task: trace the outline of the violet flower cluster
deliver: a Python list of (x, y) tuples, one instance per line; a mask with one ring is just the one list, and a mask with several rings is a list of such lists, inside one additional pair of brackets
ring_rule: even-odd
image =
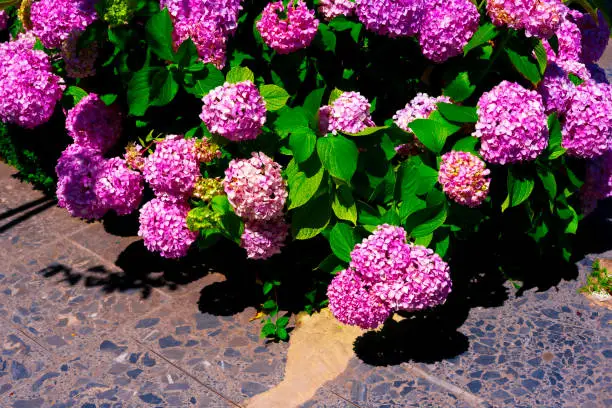
[(355, 2), (351, 0), (320, 0), (319, 5), (319, 11), (324, 17), (328, 22), (338, 16), (343, 16), (347, 17), (351, 15), (354, 11), (355, 7)]
[(101, 207), (114, 210), (119, 215), (126, 215), (132, 213), (139, 205), (142, 199), (144, 185), (143, 178), (141, 174), (129, 168), (125, 160), (119, 157), (115, 157), (108, 160), (104, 161), (100, 167), (95, 186), (95, 194), (99, 201)]
[(597, 201), (612, 197), (612, 150), (608, 150), (602, 155), (590, 161), (587, 166), (585, 182), (581, 190), (581, 199), (583, 211), (588, 215), (597, 207)]
[(54, 112), (56, 104), (62, 97), (64, 87), (62, 79), (53, 73), (49, 57), (42, 50), (33, 50), (36, 39), (32, 34), (20, 34), (16, 40), (0, 44), (0, 122), (13, 123), (25, 128), (31, 129), (45, 123), (50, 119)]
[(438, 180), (447, 196), (459, 204), (470, 207), (476, 207), (482, 204), (488, 195), (490, 182), (489, 176), (490, 172), (483, 161), (471, 153), (459, 151), (452, 151), (445, 154), (441, 157), (441, 161)]
[(329, 308), (337, 319), (342, 323), (359, 326), (364, 329), (373, 329), (383, 323), (393, 312), (401, 310), (410, 311), (417, 311), (443, 304), (450, 293), (452, 285), (448, 265), (433, 251), (424, 247), (406, 242), (406, 231), (402, 228), (385, 224), (378, 227), (374, 233), (357, 245), (351, 253), (351, 261), (348, 269), (339, 272), (328, 287)]
[(478, 29), (479, 25), (480, 15), (475, 5), (469, 0), (429, 0), (426, 4), (425, 12), (423, 16), (420, 30), (419, 39), (423, 55), (427, 58), (437, 63), (441, 63), (452, 57), (462, 54), (464, 47)]
[(259, 260), (267, 259), (272, 256), (280, 253), (288, 235), (289, 227), (282, 216), (269, 221), (246, 221), (243, 234), (241, 238), (241, 247), (245, 249), (247, 253), (247, 258), (252, 259)]
[(66, 129), (76, 144), (89, 147), (102, 153), (108, 151), (117, 141), (121, 135), (122, 127), (122, 119), (119, 110), (114, 107), (106, 105), (97, 94), (90, 93), (79, 101), (76, 106), (69, 111), (66, 118)]
[(319, 127), (322, 134), (330, 133), (337, 134), (338, 131), (348, 133), (358, 133), (368, 127), (376, 126), (371, 118), (370, 109), (371, 106), (368, 100), (358, 92), (343, 92), (338, 98), (333, 101), (331, 105), (321, 107), (319, 111)]
[[(309, 10), (307, 6), (303, 0), (299, 0), (296, 2), (290, 2), (285, 9), (282, 1), (272, 2), (267, 4), (262, 13), (261, 19), (255, 24), (264, 42), (271, 48), (280, 54), (287, 54), (309, 46), (316, 34), (318, 28), (319, 22), (315, 17), (314, 11)], [(281, 14), (287, 16), (283, 18)]]
[(256, 86), (250, 80), (238, 83), (227, 83), (210, 91), (203, 99), (203, 108), (200, 117), (211, 133), (219, 135), (236, 142), (255, 139), (261, 134), (261, 130), (266, 121), (266, 106), (264, 100)]
[(498, 26), (506, 26), (518, 30), (524, 29), (526, 36), (533, 36), (544, 39), (550, 38), (558, 28), (565, 14), (566, 9), (561, 0), (487, 0), (487, 11), (494, 24)]
[(426, 0), (355, 0), (356, 6), (355, 11), (359, 21), (363, 23), (368, 30), (381, 35), (385, 35), (392, 38), (406, 36), (415, 36), (419, 31), (425, 8)]
[(483, 93), (478, 102), (477, 107), (479, 118), (473, 135), (481, 140), (480, 154), (486, 161), (491, 163), (502, 164), (533, 160), (548, 146), (548, 139), (547, 117), (544, 109), (542, 97), (535, 91), (525, 89), (520, 84), (504, 81), (488, 92)]
[(79, 50), (77, 48), (79, 36), (78, 34), (73, 33), (61, 45), (61, 55), (65, 63), (66, 76), (73, 78), (83, 78), (95, 76), (96, 72), (95, 67), (95, 63), (98, 56), (98, 46), (96, 42), (93, 42), (86, 47)]
[(95, 8), (96, 0), (39, 0), (31, 4), (30, 13), (30, 17), (34, 34), (38, 37), (46, 48), (59, 48), (64, 41), (68, 40), (71, 35), (85, 31), (86, 28), (97, 19), (97, 14)]
[(226, 60), (226, 51), (228, 39), (237, 29), (238, 14), (241, 9), (240, 0), (160, 0), (160, 7), (168, 9), (173, 21), (173, 36), (174, 48), (178, 49), (182, 42), (189, 38), (194, 42), (200, 57), (204, 63), (212, 63), (219, 68), (224, 68)]

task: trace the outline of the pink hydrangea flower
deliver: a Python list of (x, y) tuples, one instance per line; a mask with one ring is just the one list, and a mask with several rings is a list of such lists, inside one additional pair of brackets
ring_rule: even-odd
[(232, 160), (225, 172), (224, 189), (236, 214), (243, 219), (254, 221), (265, 221), (278, 218), (282, 214), (286, 199), (288, 195), (285, 182), (281, 174), (281, 166), (263, 153), (254, 153), (250, 159), (236, 159)]
[(528, 90), (516, 83), (504, 81), (488, 92), (483, 93), (477, 104), (479, 119), (476, 125), (476, 131), (472, 134), (481, 140), (480, 154), (487, 162), (499, 164), (513, 163), (523, 161), (533, 160), (548, 146), (548, 138), (547, 117), (545, 113), (542, 98), (536, 91)]
[[(309, 46), (316, 34), (319, 23), (313, 11), (309, 10), (303, 0), (298, 0), (297, 3), (292, 2), (285, 8), (282, 1), (272, 2), (267, 4), (262, 13), (261, 19), (255, 24), (263, 40), (268, 46), (276, 51), (280, 54), (287, 54)], [(281, 18), (282, 13), (286, 13), (286, 18)]]
[(80, 100), (75, 107), (68, 112), (66, 119), (66, 128), (70, 137), (72, 137), (75, 143), (81, 145), (90, 147), (103, 153), (107, 151), (116, 143), (120, 136), (122, 131), (121, 114), (116, 108), (107, 106), (100, 98), (97, 94), (92, 93)]
[(97, 19), (97, 14), (95, 8), (96, 0), (40, 0), (32, 3), (30, 10), (30, 18), (32, 22), (32, 30), (46, 48), (59, 48), (65, 40), (69, 39), (72, 34), (83, 32), (92, 23)]
[(250, 80), (238, 83), (227, 83), (212, 90), (203, 99), (203, 108), (200, 117), (211, 133), (219, 135), (233, 141), (239, 141), (256, 139), (261, 132), (262, 127), (266, 121), (266, 106), (264, 100), (256, 86)]
[(355, 3), (350, 0), (321, 0), (319, 3), (319, 12), (323, 15), (325, 19), (329, 21), (339, 16), (344, 16), (348, 17), (352, 14), (355, 8)]
[(280, 253), (281, 249), (284, 245), (288, 234), (289, 227), (283, 218), (280, 217), (276, 219), (265, 221), (246, 221), (241, 241), (241, 247), (247, 251), (247, 258), (252, 259), (267, 259), (276, 254)]
[(426, 3), (425, 12), (422, 19), (419, 40), (423, 54), (427, 58), (437, 63), (441, 63), (452, 57), (462, 54), (465, 46), (479, 27), (480, 15), (475, 5), (469, 0), (431, 0)]
[(201, 175), (199, 162), (194, 139), (186, 139), (179, 135), (168, 135), (164, 140), (156, 143), (155, 151), (145, 159), (143, 174), (145, 179), (157, 195), (166, 194), (173, 195), (179, 197), (186, 197), (191, 195), (198, 177)]
[(162, 257), (167, 258), (180, 258), (186, 256), (191, 244), (196, 240), (198, 233), (190, 230), (187, 225), (186, 219), (191, 207), (185, 201), (165, 195), (161, 195), (146, 203), (140, 210), (140, 227), (138, 233), (142, 238), (147, 249), (152, 252), (159, 252)]
[(488, 176), (490, 172), (483, 161), (476, 156), (468, 152), (452, 151), (442, 155), (438, 180), (447, 196), (459, 204), (471, 207), (479, 206), (486, 198), (489, 191), (490, 179)]
[(411, 36), (416, 35), (419, 31), (425, 7), (425, 0), (356, 0), (356, 15), (368, 30), (381, 35), (385, 35), (390, 37)]
[(494, 24), (498, 26), (507, 26), (516, 30), (525, 29), (526, 36), (533, 36), (544, 39), (550, 38), (558, 28), (562, 21), (567, 9), (560, 0), (489, 0), (487, 3), (487, 11)]
[(375, 125), (371, 118), (369, 101), (358, 92), (343, 92), (331, 105), (322, 107), (319, 112), (319, 126), (322, 134), (329, 133), (337, 134), (338, 131), (348, 133), (357, 133), (367, 128)]
[(612, 144), (612, 86), (605, 84), (599, 84), (593, 81), (586, 81), (573, 91), (565, 116), (562, 127), (562, 146), (567, 149), (568, 154), (584, 158), (591, 158), (602, 155)]
[(568, 73), (564, 70), (555, 62), (550, 62), (547, 67), (543, 78), (538, 87), (538, 91), (542, 96), (545, 107), (545, 111), (548, 115), (553, 112), (564, 113), (568, 107), (568, 103), (575, 87), (568, 77)]
[(129, 169), (126, 163), (123, 159), (115, 157), (104, 162), (101, 166), (95, 184), (95, 193), (102, 207), (113, 210), (119, 215), (125, 215), (130, 213), (137, 209), (142, 199), (144, 185), (142, 175), (134, 170)]
[(96, 72), (95, 68), (95, 64), (98, 54), (98, 46), (96, 42), (93, 42), (86, 47), (79, 50), (77, 48), (79, 34), (71, 34), (68, 39), (63, 42), (61, 46), (61, 56), (65, 62), (66, 76), (73, 78), (83, 78), (95, 76)]
[(427, 119), (437, 108), (437, 103), (443, 102), (447, 103), (451, 103), (450, 98), (446, 96), (432, 97), (424, 93), (418, 93), (411, 101), (407, 103), (405, 107), (397, 112), (393, 117), (394, 122), (398, 127), (407, 132), (412, 133), (412, 131), (409, 126), (411, 122), (417, 119)]
[(49, 57), (42, 51), (32, 49), (36, 39), (30, 34), (20, 34), (16, 40), (10, 42), (0, 43), (0, 121), (15, 124), (30, 129), (45, 123), (50, 119), (54, 112), (56, 103), (61, 99), (64, 87), (62, 79), (53, 73)]

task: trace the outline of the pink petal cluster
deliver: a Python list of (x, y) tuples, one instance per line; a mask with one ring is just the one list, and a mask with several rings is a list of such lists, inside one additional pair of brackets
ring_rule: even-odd
[[(314, 11), (309, 10), (306, 4), (303, 0), (299, 0), (296, 2), (292, 2), (285, 8), (282, 1), (272, 2), (267, 4), (262, 13), (261, 19), (255, 24), (264, 42), (271, 48), (280, 54), (287, 54), (309, 46), (316, 34), (318, 28), (319, 22), (315, 17)], [(287, 16), (284, 18), (280, 17), (283, 13)]]
[(610, 29), (600, 9), (598, 12), (598, 19), (597, 23), (589, 13), (582, 14), (578, 13), (574, 14), (578, 26), (582, 34), (581, 43), (581, 61), (587, 63), (593, 63), (599, 60), (603, 54), (608, 44), (610, 35)]
[(15, 124), (30, 129), (45, 123), (52, 117), (57, 102), (61, 99), (64, 87), (62, 79), (53, 73), (49, 57), (42, 50), (33, 50), (36, 39), (32, 34), (20, 34), (16, 40), (10, 42), (0, 43), (0, 121)]
[(423, 54), (427, 58), (437, 63), (441, 63), (452, 57), (462, 54), (465, 46), (479, 27), (480, 15), (475, 5), (469, 0), (428, 0), (420, 29), (419, 40)]
[(8, 27), (8, 15), (6, 11), (4, 10), (0, 10), (0, 31), (3, 31), (7, 29)]
[(184, 257), (187, 253), (192, 243), (196, 240), (198, 233), (190, 230), (187, 225), (186, 220), (191, 207), (186, 201), (165, 195), (161, 195), (146, 203), (141, 209), (139, 218), (140, 224), (138, 235), (142, 237), (145, 245), (148, 250), (154, 252), (159, 252), (162, 257), (169, 258), (177, 258)]
[(196, 46), (199, 55), (204, 63), (212, 63), (220, 69), (224, 67), (226, 60), (226, 51), (228, 39), (237, 29), (238, 14), (241, 9), (240, 0), (160, 0), (160, 7), (168, 9), (173, 21), (173, 34), (174, 48), (177, 49), (187, 38), (191, 38)]
[(490, 172), (483, 161), (476, 156), (468, 152), (452, 151), (445, 154), (441, 157), (441, 161), (438, 180), (447, 196), (459, 204), (470, 207), (476, 207), (482, 204), (488, 195), (490, 182), (489, 176)]
[(241, 247), (245, 249), (247, 253), (247, 258), (252, 259), (267, 259), (276, 254), (280, 253), (288, 235), (289, 227), (282, 216), (276, 219), (265, 221), (246, 221), (244, 231), (241, 238)]
[(363, 23), (368, 30), (381, 35), (385, 35), (393, 38), (403, 36), (414, 36), (419, 32), (422, 19), (426, 4), (425, 0), (355, 0), (356, 6), (355, 11), (359, 21)]
[(112, 209), (119, 215), (127, 215), (137, 209), (141, 202), (144, 188), (143, 178), (141, 174), (128, 168), (125, 160), (116, 157), (105, 161), (100, 167), (95, 186), (95, 194), (99, 201), (101, 207), (105, 208)]
[(196, 182), (200, 174), (200, 167), (194, 139), (186, 139), (179, 135), (168, 135), (164, 140), (156, 143), (155, 151), (146, 158), (144, 163), (143, 174), (146, 180), (157, 195), (167, 194), (178, 197), (188, 197), (192, 192)]
[(481, 140), (480, 154), (486, 161), (491, 163), (502, 164), (533, 160), (548, 146), (548, 139), (547, 117), (545, 113), (542, 98), (536, 91), (528, 90), (516, 83), (504, 81), (488, 92), (483, 93), (478, 102), (477, 107), (479, 118), (473, 135)]
[(74, 33), (61, 44), (61, 56), (65, 62), (66, 76), (73, 78), (82, 78), (91, 77), (96, 75), (95, 64), (98, 54), (98, 47), (96, 42), (93, 42), (86, 47), (79, 50), (77, 48), (79, 35)]
[(369, 100), (357, 92), (344, 92), (330, 105), (320, 108), (319, 115), (320, 121), (319, 126), (322, 134), (330, 133), (337, 134), (338, 131), (348, 133), (357, 133), (367, 128), (375, 125), (371, 118)]
[(405, 107), (397, 112), (393, 117), (394, 122), (398, 127), (407, 132), (412, 133), (412, 131), (409, 126), (411, 122), (417, 119), (427, 119), (437, 108), (437, 103), (443, 102), (447, 103), (451, 103), (450, 98), (446, 96), (432, 97), (425, 93), (418, 93), (411, 101), (407, 103)]
[(66, 128), (70, 137), (72, 137), (76, 144), (89, 147), (102, 153), (106, 152), (116, 143), (122, 132), (121, 115), (118, 109), (106, 105), (97, 94), (90, 93), (79, 101), (75, 107), (69, 111), (66, 117)]
[(328, 288), (329, 308), (339, 321), (366, 329), (375, 328), (385, 321), (392, 312), (400, 310), (415, 311), (436, 306), (444, 303), (451, 290), (451, 283), (448, 265), (436, 254), (432, 250), (406, 242), (406, 233), (403, 228), (386, 225), (378, 226), (376, 231), (360, 244), (356, 245), (351, 254), (351, 260), (349, 268), (340, 272), (332, 281)]
[(494, 24), (498, 26), (506, 26), (518, 30), (525, 29), (526, 36), (533, 36), (544, 39), (550, 38), (558, 28), (562, 21), (567, 9), (560, 0), (487, 0), (487, 11)]
[(542, 80), (539, 85), (538, 91), (542, 96), (545, 108), (545, 112), (549, 114), (553, 112), (564, 113), (567, 109), (570, 98), (575, 88), (574, 84), (570, 80), (567, 72), (560, 67), (556, 62), (549, 62)]
[(247, 80), (239, 83), (227, 83), (210, 91), (203, 99), (203, 108), (200, 117), (211, 133), (219, 135), (236, 142), (255, 139), (261, 134), (261, 130), (266, 121), (266, 107), (265, 102), (258, 89), (252, 82)]
[(583, 210), (587, 215), (597, 207), (597, 201), (612, 197), (612, 150), (608, 150), (602, 155), (590, 161), (587, 166), (585, 183), (582, 187), (581, 192), (581, 198)]
[(243, 219), (253, 221), (266, 221), (278, 218), (282, 214), (285, 202), (288, 195), (285, 182), (281, 174), (281, 166), (263, 153), (253, 151), (251, 159), (235, 159), (231, 161), (225, 172), (224, 189), (236, 214)]
[(562, 126), (562, 146), (567, 149), (568, 154), (584, 158), (592, 158), (601, 155), (612, 146), (612, 86), (605, 84), (599, 84), (594, 81), (586, 81), (577, 87), (571, 96)]
[(32, 3), (30, 10), (30, 17), (32, 24), (34, 34), (38, 37), (46, 48), (58, 48), (73, 34), (77, 34), (84, 31), (87, 27), (97, 19), (97, 14), (95, 8), (96, 0), (40, 0)]
[(328, 22), (338, 16), (344, 16), (348, 17), (352, 14), (355, 8), (355, 3), (351, 0), (320, 0), (319, 5), (319, 11), (324, 17)]

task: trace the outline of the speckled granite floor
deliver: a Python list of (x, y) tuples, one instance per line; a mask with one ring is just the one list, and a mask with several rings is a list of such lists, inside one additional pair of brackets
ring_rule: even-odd
[[(101, 223), (86, 223), (73, 219), (30, 187), (12, 178), (13, 170), (0, 163), (0, 408), (214, 407), (244, 406), (247, 399), (277, 385), (282, 379), (289, 345), (265, 342), (259, 338), (259, 321), (249, 322), (256, 312), (252, 307), (227, 309), (202, 307), (203, 290), (222, 282), (223, 276), (175, 264), (172, 277), (162, 273), (166, 265), (146, 253), (137, 237), (110, 234)], [(592, 255), (579, 264), (578, 280), (564, 281), (545, 292), (527, 291), (517, 298), (509, 287), (502, 292), (505, 300), (494, 307), (474, 307), (459, 318), (456, 331), (439, 333), (435, 340), (424, 336), (429, 328), (408, 320), (389, 324), (384, 333), (363, 335), (356, 341), (356, 356), (340, 376), (326, 383), (304, 407), (394, 407), (421, 406), (461, 407), (480, 406), (507, 407), (612, 407), (612, 312), (592, 306), (587, 299), (576, 293), (592, 262)], [(612, 77), (612, 48), (602, 59)]]

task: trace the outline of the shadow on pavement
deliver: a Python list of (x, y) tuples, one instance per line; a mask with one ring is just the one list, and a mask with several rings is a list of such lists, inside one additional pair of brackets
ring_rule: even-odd
[(20, 215), (4, 224), (0, 226), (0, 233), (3, 233), (25, 221), (56, 205), (57, 201), (51, 198), (44, 197), (33, 201), (32, 201), (13, 209), (8, 210), (0, 215), (0, 221), (14, 216), (20, 214)]

